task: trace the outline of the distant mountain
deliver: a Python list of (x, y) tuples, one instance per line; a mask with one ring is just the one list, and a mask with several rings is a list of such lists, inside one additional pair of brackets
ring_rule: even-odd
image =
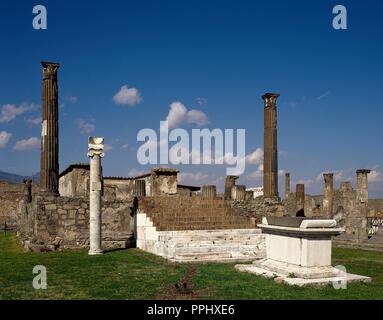
[(32, 179), (34, 183), (38, 183), (39, 181), (40, 174), (38, 173), (34, 174), (31, 178), (31, 176), (23, 176), (16, 174), (0, 171), (0, 181), (3, 181), (17, 183), (22, 183), (24, 179)]

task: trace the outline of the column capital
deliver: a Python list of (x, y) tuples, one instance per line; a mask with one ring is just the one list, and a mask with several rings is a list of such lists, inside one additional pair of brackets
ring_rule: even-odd
[(334, 173), (323, 173), (323, 176), (326, 183), (327, 181), (333, 179)]
[(372, 170), (366, 169), (359, 169), (355, 172), (358, 174), (369, 174), (371, 171)]
[(89, 137), (88, 140), (88, 157), (92, 158), (93, 156), (97, 155), (101, 157), (104, 157), (104, 138), (102, 137)]
[(265, 105), (263, 106), (268, 107), (276, 107), (276, 104), (277, 98), (281, 95), (277, 93), (266, 93), (266, 94), (262, 96), (262, 100), (263, 98)]
[(52, 79), (57, 79), (57, 72), (60, 65), (57, 63), (55, 63), (43, 61), (41, 63), (43, 67), (43, 80)]

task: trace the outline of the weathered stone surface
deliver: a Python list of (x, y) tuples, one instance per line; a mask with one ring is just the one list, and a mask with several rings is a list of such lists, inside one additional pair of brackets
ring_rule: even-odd
[(56, 63), (42, 62), (43, 70), (42, 110), (42, 122), (41, 145), (40, 187), (40, 192), (48, 194), (55, 195), (59, 195), (59, 130), (58, 115), (59, 111), (58, 106), (58, 93), (57, 72), (60, 65)]
[(264, 190), (264, 198), (270, 198), (279, 197), (278, 188), (278, 162), (277, 139), (277, 114), (276, 101), (280, 94), (271, 93), (267, 93), (263, 96), (264, 104), (264, 173), (264, 180), (263, 184)]

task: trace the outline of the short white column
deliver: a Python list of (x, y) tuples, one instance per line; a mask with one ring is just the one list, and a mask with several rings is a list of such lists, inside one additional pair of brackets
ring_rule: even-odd
[(104, 155), (104, 138), (89, 137), (88, 150), (88, 156), (90, 159), (90, 230), (90, 244), (89, 255), (93, 255), (102, 254), (101, 241), (101, 202), (102, 184), (102, 180), (101, 159)]

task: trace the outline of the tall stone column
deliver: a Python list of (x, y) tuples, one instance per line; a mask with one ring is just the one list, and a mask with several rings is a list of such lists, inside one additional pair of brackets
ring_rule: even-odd
[(332, 173), (325, 173), (323, 174), (325, 183), (324, 192), (323, 207), (323, 211), (327, 218), (331, 219), (332, 217), (333, 219), (333, 178), (334, 174)]
[(98, 137), (89, 137), (88, 146), (88, 156), (90, 159), (90, 230), (90, 246), (89, 255), (96, 255), (102, 253), (101, 242), (102, 237), (101, 234), (101, 206), (102, 184), (102, 178), (101, 159), (104, 155), (104, 138)]
[(297, 184), (296, 187), (296, 210), (297, 214), (301, 215), (303, 214), (304, 216), (305, 195), (305, 185), (303, 184)]
[(365, 169), (360, 169), (356, 171), (357, 177), (357, 199), (359, 203), (368, 203), (368, 179), (367, 175), (371, 172), (371, 170)]
[(264, 104), (264, 179), (263, 177), (264, 197), (267, 198), (275, 198), (279, 197), (278, 188), (278, 165), (277, 142), (277, 111), (276, 104), (277, 98), (281, 95), (273, 93), (267, 93), (263, 96)]
[(58, 91), (57, 72), (60, 65), (56, 63), (42, 62), (43, 72), (42, 105), (42, 122), (41, 145), (40, 185), (40, 191), (42, 194), (58, 196), (59, 192), (58, 180), (59, 174), (59, 134), (58, 111)]
[(285, 176), (285, 198), (287, 199), (290, 193), (290, 173), (286, 173)]
[(368, 238), (367, 218), (368, 210), (368, 174), (372, 171), (367, 169), (360, 169), (356, 171), (357, 177), (356, 203), (356, 209), (354, 217), (351, 222), (352, 224), (352, 228), (354, 231), (358, 242), (362, 242)]
[(232, 187), (235, 186), (236, 180), (240, 177), (236, 176), (230, 175), (226, 177), (225, 184), (225, 191), (224, 198), (225, 200), (229, 200), (233, 197), (231, 197), (232, 193)]

